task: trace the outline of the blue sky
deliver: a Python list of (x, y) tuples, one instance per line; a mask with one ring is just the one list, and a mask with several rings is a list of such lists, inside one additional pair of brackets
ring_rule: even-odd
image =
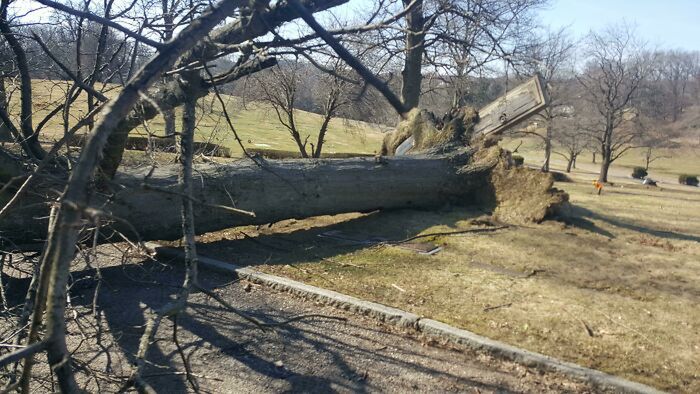
[(650, 46), (668, 49), (680, 48), (690, 50), (700, 50), (700, 0), (551, 0), (551, 5), (541, 12), (542, 24), (554, 27), (570, 25), (573, 33), (578, 36), (585, 34), (592, 29), (596, 30), (604, 27), (609, 24), (619, 22), (624, 20), (637, 27), (640, 38), (648, 42)]
[[(576, 37), (580, 37), (592, 30), (600, 29), (610, 24), (625, 21), (636, 26), (639, 34), (652, 48), (700, 50), (700, 0), (550, 0), (550, 5), (539, 12), (543, 25), (552, 27), (569, 26)], [(335, 8), (335, 12), (345, 16), (352, 16), (360, 9), (364, 15), (378, 0), (350, 0), (348, 5)], [(30, 4), (36, 7), (37, 3), (20, 1), (18, 5), (32, 8)]]

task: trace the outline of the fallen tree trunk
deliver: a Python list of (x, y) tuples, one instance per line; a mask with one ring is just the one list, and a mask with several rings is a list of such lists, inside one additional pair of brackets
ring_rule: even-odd
[[(485, 187), (489, 167), (480, 167), (464, 172), (458, 171), (470, 162), (470, 153), (465, 151), (460, 153), (437, 157), (411, 157), (299, 160), (244, 160), (228, 165), (202, 164), (196, 167), (194, 196), (196, 208), (196, 228), (199, 233), (241, 225), (262, 224), (287, 219), (348, 212), (365, 212), (380, 209), (409, 208), (430, 208), (450, 202), (474, 203), (473, 192)], [(180, 194), (177, 188), (177, 166), (160, 167), (147, 177), (149, 169), (119, 174), (115, 180), (123, 187), (107, 201), (95, 197), (90, 205), (104, 211), (114, 222), (113, 227), (133, 238), (137, 231), (139, 239), (175, 239), (181, 236), (179, 209)], [(26, 242), (44, 238), (47, 225), (48, 206), (29, 199), (21, 203), (0, 224), (0, 234), (17, 242)], [(223, 206), (254, 212), (254, 217), (228, 209)]]
[[(552, 188), (551, 175), (532, 170), (512, 167), (508, 152), (493, 147), (488, 149), (474, 150), (465, 149), (448, 155), (337, 159), (243, 160), (230, 165), (203, 164), (196, 166), (194, 198), (197, 233), (202, 233), (236, 226), (269, 223), (292, 218), (304, 218), (321, 215), (403, 208), (433, 208), (447, 204), (485, 207), (511, 222), (536, 222), (561, 211), (567, 200), (565, 193)], [(159, 168), (149, 175), (149, 168), (120, 174), (115, 178), (121, 189), (109, 198), (93, 196), (91, 203), (92, 213), (112, 221), (111, 227), (133, 239), (148, 240), (171, 240), (181, 237), (179, 206), (181, 195), (177, 187), (177, 167), (173, 165)], [(30, 198), (22, 200), (0, 224), (0, 236), (16, 243), (35, 242), (44, 238), (47, 226), (48, 204)], [(254, 217), (233, 209), (254, 212)]]

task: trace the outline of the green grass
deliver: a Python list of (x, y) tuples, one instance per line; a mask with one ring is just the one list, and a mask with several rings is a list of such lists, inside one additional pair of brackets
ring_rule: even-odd
[[(663, 180), (669, 183), (677, 183), (678, 175), (685, 173), (700, 175), (700, 147), (687, 146), (683, 148), (671, 149), (660, 149), (653, 155), (662, 157), (650, 164), (649, 177)], [(505, 139), (502, 145), (508, 149), (515, 149), (522, 142), (517, 154), (525, 158), (525, 164), (535, 166), (541, 166), (544, 157), (542, 149), (538, 145), (538, 141), (532, 138), (522, 139)], [(644, 167), (644, 148), (633, 148), (613, 163), (609, 174), (615, 178), (629, 178), (634, 167)], [(577, 165), (580, 172), (590, 173), (592, 177), (599, 172), (600, 156), (597, 157), (597, 164), (592, 162), (592, 153), (585, 152), (577, 159)], [(563, 170), (566, 166), (564, 159), (554, 153), (551, 159), (555, 166)]]
[[(223, 95), (226, 106), (237, 132), (247, 148), (278, 150), (299, 153), (296, 145), (287, 131), (279, 122), (272, 108), (261, 104), (249, 103), (245, 105), (238, 97)], [(370, 154), (379, 150), (383, 136), (378, 126), (363, 122), (344, 119), (333, 119), (329, 126), (323, 152), (328, 153), (349, 153)], [(196, 139), (200, 141), (209, 141), (232, 149), (233, 155), (241, 155), (242, 152), (224, 118), (221, 106), (213, 94), (199, 100), (199, 107)], [(34, 122), (36, 124), (57, 105), (63, 102), (68, 86), (66, 82), (57, 81), (33, 80)], [(322, 120), (320, 115), (298, 110), (296, 114), (297, 125), (303, 135), (309, 135), (309, 141), (315, 143)], [(62, 136), (64, 123), (60, 113), (47, 124), (41, 135), (42, 140), (55, 140)], [(164, 123), (162, 117), (158, 116), (145, 125), (132, 131), (132, 135), (145, 135), (149, 132), (158, 135), (163, 135)], [(74, 125), (87, 111), (86, 95), (81, 95), (71, 109), (69, 125)], [(12, 112), (17, 116), (19, 111), (18, 94), (13, 94), (11, 104)], [(114, 98), (118, 89), (114, 87), (106, 95)]]

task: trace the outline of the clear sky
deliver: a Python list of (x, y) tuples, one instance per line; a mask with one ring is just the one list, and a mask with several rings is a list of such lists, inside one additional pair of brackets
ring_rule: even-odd
[(578, 36), (585, 34), (591, 30), (596, 30), (604, 27), (609, 24), (619, 22), (624, 20), (637, 27), (638, 34), (653, 47), (657, 46), (664, 49), (675, 49), (700, 50), (700, 0), (550, 0), (552, 4), (540, 13), (543, 24), (555, 27), (570, 25), (574, 34)]
[[(592, 29), (597, 30), (613, 23), (624, 21), (636, 26), (641, 37), (652, 47), (668, 49), (683, 49), (700, 51), (700, 0), (550, 0), (550, 5), (539, 12), (542, 25), (554, 27), (569, 26), (576, 37), (580, 37)], [(367, 12), (378, 0), (350, 0), (348, 5), (336, 8), (335, 12), (349, 16), (359, 9)], [(18, 2), (20, 7), (34, 8), (39, 4), (24, 0)]]

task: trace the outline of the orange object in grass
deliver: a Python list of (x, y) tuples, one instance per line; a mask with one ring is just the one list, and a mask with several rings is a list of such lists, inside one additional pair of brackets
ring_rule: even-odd
[(597, 191), (598, 194), (601, 194), (603, 188), (603, 184), (597, 180), (594, 180), (593, 183), (594, 186)]

